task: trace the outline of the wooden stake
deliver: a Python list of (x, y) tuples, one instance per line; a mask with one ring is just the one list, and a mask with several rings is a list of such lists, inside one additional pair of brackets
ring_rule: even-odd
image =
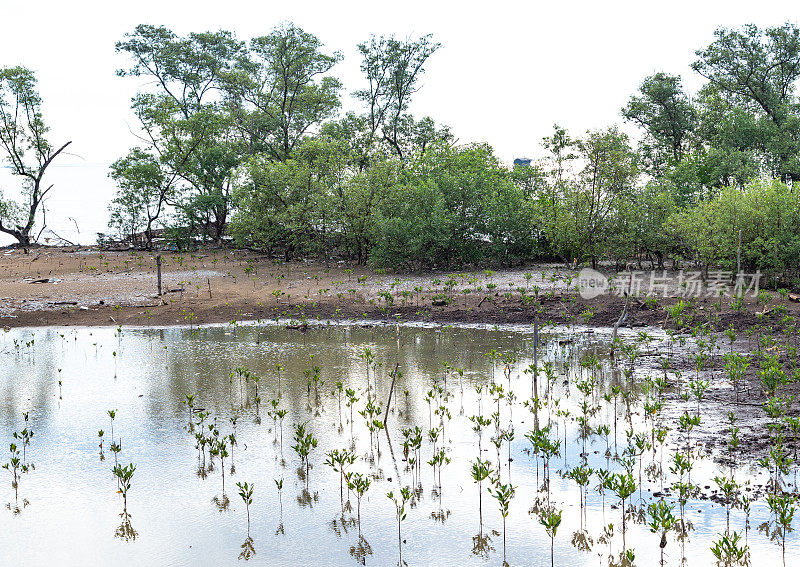
[(398, 373), (399, 367), (399, 363), (397, 363), (395, 368), (392, 374), (392, 380), (386, 408), (383, 423), (385, 428), (387, 422), (389, 410), (391, 402), (396, 379)]
[(162, 295), (162, 259), (160, 254), (156, 256), (157, 272), (157, 295), (160, 296)]

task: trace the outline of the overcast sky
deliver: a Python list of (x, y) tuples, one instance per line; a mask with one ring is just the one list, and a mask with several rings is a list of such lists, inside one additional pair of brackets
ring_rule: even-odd
[[(510, 163), (514, 157), (540, 155), (539, 143), (557, 121), (575, 134), (621, 122), (619, 111), (644, 77), (658, 70), (682, 75), (689, 92), (697, 91), (702, 81), (689, 69), (696, 50), (710, 43), (717, 26), (736, 27), (751, 22), (763, 27), (798, 21), (797, 3), (786, 1), (735, 2), (727, 1), (617, 2), (613, 1), (483, 2), (403, 1), (382, 7), (381, 2), (313, 1), (274, 2), (151, 0), (129, 2), (51, 1), (21, 2), (0, 0), (4, 20), (0, 32), (0, 66), (25, 65), (36, 72), (53, 143), (72, 140), (72, 153), (53, 167), (47, 181), (56, 184), (48, 204), (48, 225), (69, 239), (92, 244), (96, 232), (106, 230), (107, 207), (115, 188), (107, 177), (107, 166), (136, 142), (129, 129), (136, 127), (128, 103), (139, 86), (135, 79), (116, 78), (114, 70), (126, 64), (125, 57), (114, 53), (114, 43), (140, 23), (164, 25), (181, 35), (193, 31), (228, 29), (244, 40), (268, 33), (278, 22), (289, 21), (318, 36), (328, 49), (341, 51), (346, 59), (333, 70), (345, 85), (344, 107), (355, 107), (348, 93), (361, 87), (356, 45), (373, 34), (417, 35), (431, 32), (444, 47), (429, 60), (422, 87), (411, 107), (416, 115), (426, 114), (450, 126), (460, 141), (490, 142), (502, 159)], [(15, 192), (15, 180), (1, 170), (0, 186), (7, 195)]]

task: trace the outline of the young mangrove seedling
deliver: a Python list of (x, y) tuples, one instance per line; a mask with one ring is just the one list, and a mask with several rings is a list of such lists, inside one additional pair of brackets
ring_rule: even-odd
[(495, 487), (493, 491), (491, 485), (488, 489), (489, 493), (497, 500), (503, 521), (503, 564), (507, 565), (506, 524), (509, 511), (510, 502), (515, 493), (515, 488), (510, 483), (506, 484), (499, 483), (499, 478), (494, 480)]
[(346, 473), (346, 469), (355, 462), (356, 456), (354, 453), (345, 449), (334, 449), (325, 453), (326, 457), (325, 464), (331, 467), (336, 472), (340, 472), (340, 502), (343, 503), (343, 491), (344, 477)]
[(478, 458), (476, 461), (472, 462), (472, 475), (474, 482), (479, 485), (479, 535), (482, 535), (482, 482), (488, 478), (492, 471), (489, 461)]
[(747, 544), (741, 545), (741, 536), (737, 531), (730, 534), (722, 534), (719, 540), (715, 541), (711, 548), (712, 553), (717, 559), (717, 564), (733, 567), (737, 566), (743, 567), (751, 565), (749, 547)]
[(563, 510), (557, 510), (553, 507), (547, 507), (540, 512), (539, 521), (544, 527), (551, 540), (551, 567), (554, 567), (554, 539), (556, 536), (559, 525), (560, 526)]
[(660, 564), (664, 566), (664, 549), (667, 544), (667, 533), (675, 527), (677, 520), (673, 514), (673, 507), (667, 504), (663, 498), (655, 502), (650, 503), (648, 507), (648, 514), (650, 518), (648, 525), (652, 533), (660, 533), (661, 536), (659, 545), (661, 555)]
[(405, 505), (411, 498), (412, 493), (410, 487), (402, 487), (399, 493), (396, 497), (393, 491), (387, 492), (387, 497), (393, 501), (396, 511), (396, 516), (398, 523), (399, 566), (404, 565), (402, 558), (402, 548), (401, 525), (402, 522), (406, 517)]
[(246, 482), (242, 483), (238, 482), (236, 484), (239, 494), (246, 506), (247, 514), (247, 528), (248, 538), (250, 535), (250, 517), (249, 508), (253, 501), (254, 485)]
[(119, 486), (118, 491), (123, 497), (124, 509), (123, 513), (127, 515), (127, 494), (131, 486), (132, 478), (136, 468), (135, 464), (129, 463), (128, 465), (124, 466), (117, 464), (112, 469), (113, 474), (118, 480)]
[(303, 423), (294, 425), (295, 432), (294, 437), (295, 444), (292, 447), (301, 459), (301, 470), (305, 467), (305, 474), (306, 488), (308, 485), (308, 478), (310, 470), (309, 457), (310, 452), (318, 446), (318, 440), (314, 437), (312, 433), (306, 431), (307, 422)]
[[(20, 510), (18, 503), (18, 495), (19, 483), (21, 479), (21, 474), (29, 472), (29, 466), (24, 463), (20, 457), (20, 453), (16, 444), (12, 443), (10, 445), (10, 461), (2, 465), (3, 468), (9, 471), (12, 475), (12, 486), (15, 491), (15, 507), (14, 512), (19, 514)], [(24, 500), (24, 506), (26, 503)]]
[(359, 473), (346, 473), (345, 478), (349, 490), (355, 492), (357, 499), (357, 518), (359, 530), (359, 534), (361, 533), (360, 510), (361, 501), (364, 495), (370, 487), (371, 482), (368, 477)]

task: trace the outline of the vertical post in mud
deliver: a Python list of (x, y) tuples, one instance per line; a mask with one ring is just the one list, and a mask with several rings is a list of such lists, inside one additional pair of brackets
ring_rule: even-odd
[(162, 259), (159, 253), (156, 257), (157, 271), (157, 295), (160, 296), (162, 295)]
[(390, 405), (391, 405), (392, 395), (394, 389), (395, 383), (399, 368), (399, 363), (397, 363), (393, 373), (392, 374), (392, 379), (386, 408), (383, 423), (385, 428), (387, 422)]

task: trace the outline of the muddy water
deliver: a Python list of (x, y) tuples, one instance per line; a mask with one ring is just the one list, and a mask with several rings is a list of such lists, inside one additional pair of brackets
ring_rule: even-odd
[[(192, 329), (55, 329), (17, 330), (3, 333), (0, 378), (0, 434), (5, 464), (13, 431), (22, 431), (26, 411), (34, 434), (25, 455), (36, 467), (21, 478), (17, 503), (8, 470), (0, 470), (0, 531), (0, 565), (241, 565), (240, 554), (251, 551), (249, 563), (267, 565), (391, 565), (399, 562), (395, 509), (386, 492), (412, 483), (403, 454), (401, 428), (419, 424), (425, 433), (423, 461), (432, 458), (426, 431), (438, 422), (423, 398), (436, 379), (442, 385), (444, 362), (464, 370), (463, 379), (450, 374), (444, 442), (450, 462), (442, 469), (442, 491), (437, 494), (431, 465), (423, 463), (420, 499), (409, 505), (402, 527), (403, 559), (409, 565), (500, 565), (503, 555), (502, 518), (496, 501), (483, 489), (483, 534), (490, 536), (489, 549), (479, 553), (472, 547), (479, 532), (477, 487), (470, 475), (470, 461), (479, 454), (468, 416), (478, 412), (479, 399), (474, 386), (496, 381), (509, 389), (503, 368), (485, 355), (490, 351), (518, 353), (510, 374), (515, 403), (501, 402), (501, 422), (514, 424), (515, 440), (501, 448), (501, 479), (517, 487), (506, 523), (507, 562), (512, 565), (550, 565), (550, 541), (531, 508), (537, 495), (537, 467), (524, 434), (534, 427), (532, 414), (520, 403), (531, 396), (530, 376), (521, 371), (532, 362), (533, 336), (523, 329), (331, 326), (303, 333), (278, 326), (229, 326)], [(567, 452), (554, 459), (550, 499), (564, 510), (554, 549), (556, 565), (596, 565), (622, 550), (621, 513), (615, 496), (589, 490), (585, 525), (594, 545), (586, 552), (572, 544), (580, 525), (580, 498), (574, 481), (558, 477), (554, 469), (577, 464), (580, 449), (575, 423), (569, 418), (553, 435), (568, 441)], [(608, 344), (608, 335), (565, 332), (545, 335), (539, 361), (555, 361), (559, 376), (551, 395), (575, 417), (581, 397), (574, 385), (581, 374), (580, 356), (595, 351), (602, 359)], [(342, 511), (338, 474), (324, 464), (326, 451), (351, 445), (349, 411), (334, 393), (336, 381), (359, 391), (352, 425), (358, 459), (350, 470), (372, 475), (372, 484), (361, 503), (361, 540), (353, 509)], [(203, 475), (194, 437), (187, 430), (186, 394), (194, 394), (195, 406), (210, 413), (222, 436), (235, 431), (237, 443), (225, 463), (225, 493), (231, 503), (224, 507), (220, 461)], [(726, 527), (725, 509), (706, 500), (691, 500), (685, 513), (694, 526), (683, 549), (689, 565), (711, 565), (710, 544)], [(358, 411), (365, 405), (368, 372), (359, 352), (370, 347), (378, 367), (368, 375), (376, 385), (378, 403), (385, 409), (391, 369), (401, 368), (386, 432), (379, 435), (380, 453), (370, 447), (370, 436)], [(109, 409), (115, 409), (114, 438), (121, 441), (119, 463), (137, 465), (127, 499), (134, 539), (117, 535), (124, 506), (113, 476)], [(765, 503), (753, 503), (748, 541), (755, 564), (780, 563), (781, 547), (756, 530), (770, 515)], [(637, 565), (659, 564), (659, 537), (642, 524), (628, 520), (626, 542), (635, 552)], [(299, 458), (292, 448), (292, 424), (304, 422), (320, 442), (310, 455), (311, 472), (307, 480), (299, 475)], [(599, 396), (623, 378), (604, 360), (595, 401), (602, 406), (593, 423), (613, 423), (613, 407)], [(280, 431), (267, 414), (270, 399), (278, 398), (276, 363), (282, 365), (280, 407), (288, 410), (283, 426), (283, 459), (281, 463)], [(707, 457), (694, 467), (693, 482), (713, 486), (712, 477), (725, 471)], [(605, 442), (596, 436), (587, 446), (590, 467), (606, 467)], [(247, 512), (234, 483), (246, 481), (255, 485), (248, 542)], [(256, 419), (255, 386), (229, 374), (239, 366), (259, 375), (260, 423)], [(681, 545), (671, 533), (664, 551), (667, 565), (681, 564)], [(319, 405), (303, 371), (320, 366)], [(485, 432), (482, 456), (496, 465), (498, 455)], [(611, 544), (597, 542), (604, 524), (616, 524)], [(787, 537), (787, 559), (800, 554), (797, 536)], [(737, 471), (738, 480), (765, 481), (750, 468)], [(661, 482), (645, 482), (643, 497), (646, 505)], [(731, 513), (731, 528), (744, 531), (744, 513)], [(480, 405), (485, 416), (497, 409), (485, 391)], [(104, 429), (104, 461), (98, 446), (100, 429)], [(280, 495), (274, 480), (284, 479)]]

